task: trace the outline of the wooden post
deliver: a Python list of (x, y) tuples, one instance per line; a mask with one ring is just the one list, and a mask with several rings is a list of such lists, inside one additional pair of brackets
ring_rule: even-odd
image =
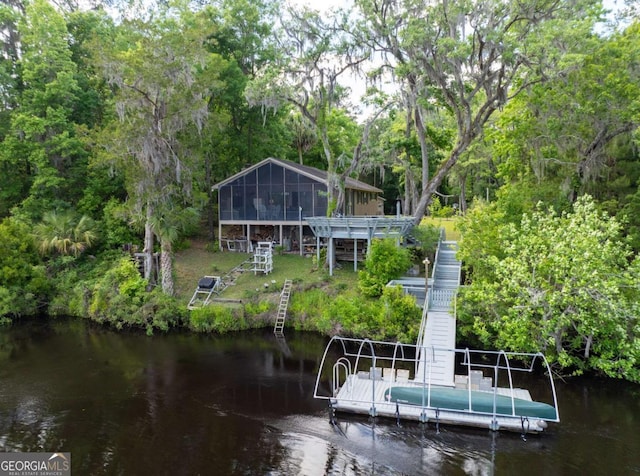
[(425, 266), (425, 293), (428, 292), (428, 277), (430, 261), (429, 261), (428, 257), (426, 257), (423, 262)]
[(303, 210), (301, 206), (299, 206), (299, 252), (300, 256), (303, 256), (303, 234), (302, 215), (302, 210)]

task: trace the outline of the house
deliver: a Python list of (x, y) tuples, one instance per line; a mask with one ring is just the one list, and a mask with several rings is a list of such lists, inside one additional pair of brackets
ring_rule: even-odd
[[(275, 241), (287, 250), (298, 250), (302, 253), (315, 251), (317, 245), (314, 234), (308, 226), (306, 217), (325, 217), (327, 213), (327, 172), (316, 168), (274, 158), (267, 158), (213, 186), (218, 192), (219, 226), (220, 248), (239, 251), (250, 251), (254, 243), (261, 241)], [(345, 214), (349, 216), (379, 216), (383, 214), (382, 190), (352, 178), (347, 178), (345, 182)]]

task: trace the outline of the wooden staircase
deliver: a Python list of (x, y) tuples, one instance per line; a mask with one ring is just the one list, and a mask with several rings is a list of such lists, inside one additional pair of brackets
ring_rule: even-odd
[(274, 333), (277, 335), (283, 335), (284, 326), (285, 322), (288, 305), (291, 292), (292, 284), (290, 279), (285, 280), (281, 294), (279, 306), (278, 311), (275, 322), (274, 329)]

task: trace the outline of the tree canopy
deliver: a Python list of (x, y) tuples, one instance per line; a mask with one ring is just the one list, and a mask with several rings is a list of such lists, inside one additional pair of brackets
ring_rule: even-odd
[[(428, 213), (461, 214), (462, 249), (469, 285), (461, 300), (461, 322), (470, 339), (519, 350), (544, 347), (560, 368), (599, 372), (636, 380), (640, 217), (638, 127), (640, 123), (639, 22), (636, 10), (620, 10), (623, 22), (607, 25), (599, 0), (554, 0), (429, 2), (422, 0), (356, 0), (351, 9), (318, 10), (274, 1), (220, 0), (211, 3), (175, 1), (146, 3), (142, 10), (127, 2), (91, 2), (91, 10), (73, 2), (7, 0), (0, 3), (0, 213), (0, 234), (21, 253), (5, 249), (0, 284), (0, 317), (37, 313), (46, 302), (61, 303), (67, 288), (78, 287), (77, 305), (103, 320), (109, 303), (127, 300), (128, 310), (145, 301), (154, 310), (168, 297), (140, 297), (158, 282), (166, 295), (173, 294), (173, 251), (194, 228), (212, 240), (218, 218), (212, 185), (270, 156), (326, 169), (329, 179), (329, 213), (343, 213), (344, 181), (351, 176), (383, 189), (387, 213), (396, 213), (395, 203), (417, 223)], [(132, 267), (119, 261), (122, 250), (136, 248), (146, 256), (144, 275), (138, 280)], [(111, 286), (119, 276), (137, 290), (128, 294)], [(135, 319), (154, 327), (146, 314)]]
[[(524, 214), (520, 223), (506, 223), (497, 227), (478, 228), (474, 222), (467, 231), (471, 241), (463, 240), (462, 247), (463, 260), (471, 267), (473, 276), (470, 285), (463, 290), (460, 319), (468, 332), (478, 336), (481, 340), (510, 350), (533, 351), (543, 350), (551, 362), (577, 373), (594, 368), (610, 376), (639, 380), (638, 366), (640, 355), (640, 316), (636, 314), (640, 279), (637, 274), (638, 257), (630, 267), (631, 251), (620, 239), (621, 226), (616, 219), (599, 210), (591, 197), (583, 196), (574, 203), (572, 211), (561, 213), (540, 206), (532, 212)], [(467, 215), (465, 221), (472, 222), (480, 215), (491, 214), (489, 209)], [(487, 229), (492, 235), (494, 250), (480, 244), (480, 240), (487, 242)]]

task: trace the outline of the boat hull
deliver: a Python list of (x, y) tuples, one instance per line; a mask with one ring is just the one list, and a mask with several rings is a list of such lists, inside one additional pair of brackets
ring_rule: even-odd
[(531, 401), (490, 392), (486, 392), (452, 388), (426, 387), (413, 387), (393, 386), (385, 392), (385, 400), (391, 402), (445, 410), (466, 411), (507, 416), (534, 418), (553, 421), (557, 420), (557, 413), (554, 407), (542, 402)]

